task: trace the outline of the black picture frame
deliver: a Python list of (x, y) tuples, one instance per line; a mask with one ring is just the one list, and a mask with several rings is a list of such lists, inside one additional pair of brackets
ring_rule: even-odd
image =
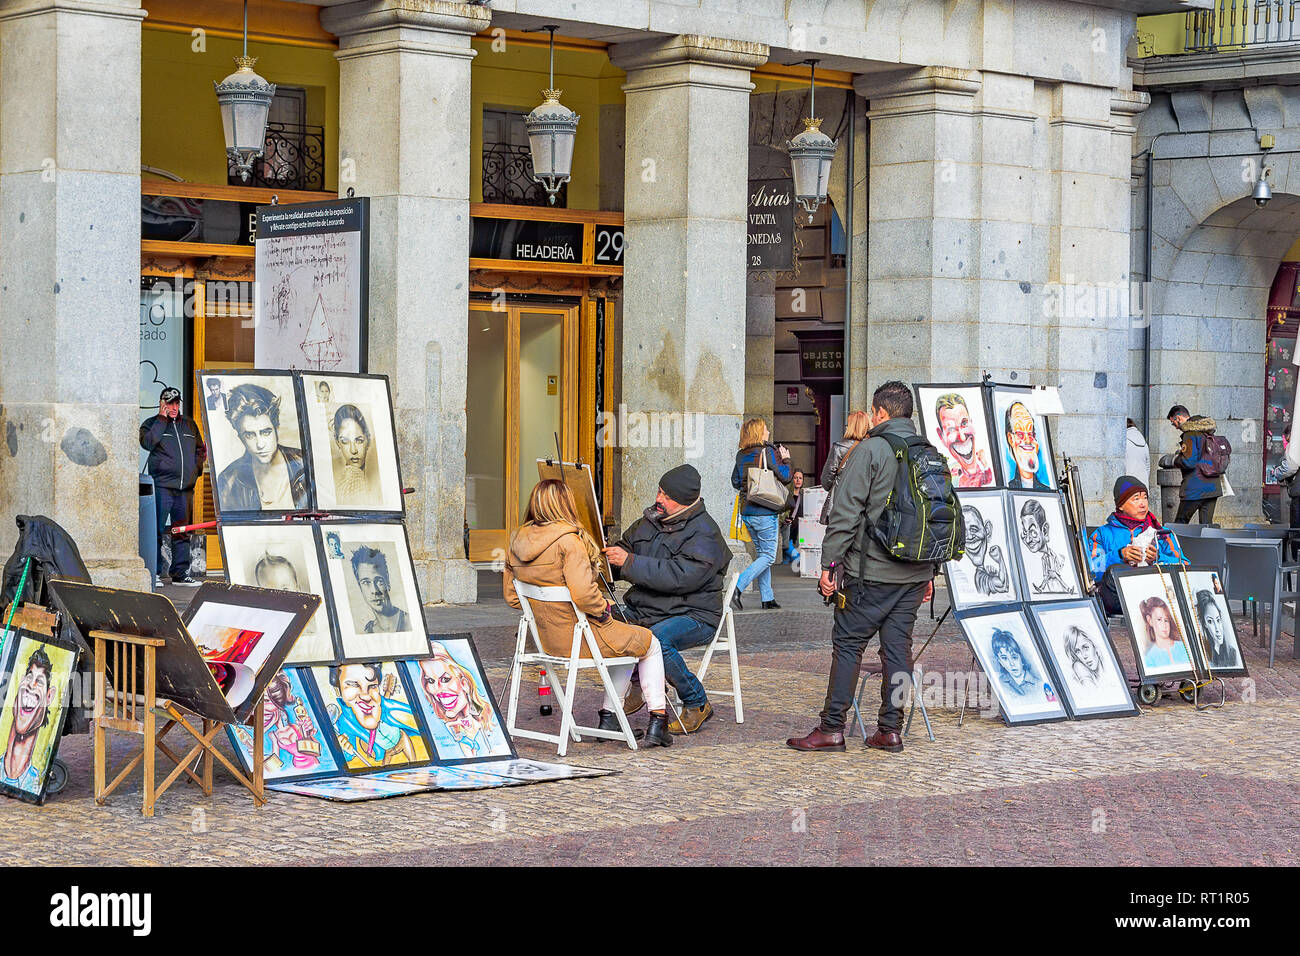
[[(222, 521), (218, 528), (218, 538), (226, 581), (231, 584), (232, 553), (226, 537), (228, 531), (249, 529), (271, 532), (301, 531), (311, 540), (311, 559), (315, 560), (317, 573), (321, 581), (321, 609), (324, 614), (325, 635), (332, 650), (328, 655), (295, 660), (286, 659), (284, 666), (293, 667), (332, 663), (340, 659), (342, 651), (330, 591), (328, 587), (319, 522), (301, 523), (278, 523), (246, 521)], [(309, 590), (305, 593), (316, 593)]]
[[(73, 689), (83, 649), (74, 642), (14, 627), (9, 632), (4, 650), (5, 670), (0, 673), (4, 677), (0, 682), (0, 709), (8, 705), (10, 689), (15, 689), (21, 679), (14, 672), (23, 641), (54, 648), (71, 655), (71, 660), (54, 724), (49, 751), (40, 780), (39, 790), (33, 793), (9, 783), (5, 778), (2, 764), (0, 764), (0, 793), (33, 805), (43, 805), (48, 796), (50, 773), (55, 761), (72, 706), (77, 702), (78, 695), (74, 696)], [(7, 740), (0, 739), (0, 761), (2, 761), (8, 748)], [(89, 699), (80, 699), (83, 706), (89, 706)]]
[[(483, 756), (475, 755), (452, 758), (444, 758), (439, 755), (437, 735), (430, 724), (421, 696), (422, 688), (418, 686), (411, 670), (417, 670), (421, 662), (428, 659), (429, 655), (398, 661), (398, 670), (406, 685), (407, 693), (420, 722), (438, 765), (451, 767), (482, 762), (486, 760), (518, 759), (518, 754), (512, 737), (506, 728), (506, 719), (499, 707), (474, 639), (468, 631), (461, 633), (433, 634), (427, 635), (430, 651), (435, 643), (464, 640), (467, 644), (481, 682), (481, 688), (493, 713), (509, 751), (509, 755), (499, 754)], [(409, 671), (407, 664), (414, 665)]]
[[(1028, 605), (1030, 616), (1050, 665), (1056, 673), (1057, 683), (1073, 719), (1084, 720), (1134, 716), (1140, 713), (1133, 696), (1126, 674), (1110, 636), (1106, 618), (1094, 597), (1074, 600)], [(1123, 696), (1118, 706), (1097, 706), (1084, 703), (1075, 692), (1073, 675), (1078, 673), (1078, 662), (1061, 660), (1043, 617), (1061, 611), (1078, 611), (1089, 615), (1096, 630), (1091, 636), (1102, 659), (1101, 668), (1108, 666), (1114, 677), (1112, 682)]]
[[(1066, 699), (1056, 686), (1058, 678), (1041, 643), (1041, 638), (1024, 603), (1013, 603), (953, 612), (966, 640), (997, 698), (1002, 719), (1007, 726), (1020, 726), (1069, 720), (1071, 716)], [(1012, 713), (1011, 701), (992, 655), (992, 646), (985, 650), (982, 640), (972, 636), (972, 631), (988, 618), (1018, 614), (1023, 625), (1021, 636), (1027, 640), (1041, 666), (1041, 672), (1034, 675), (1048, 685), (1043, 690), (1045, 704), (1055, 704), (1019, 714)], [(1055, 696), (1054, 700), (1047, 699), (1049, 693)], [(1034, 661), (1029, 661), (1031, 672)], [(1022, 661), (1025, 655), (1020, 647)], [(1022, 642), (1015, 640), (1018, 648)], [(1018, 636), (1012, 633), (1013, 640)]]
[[(205, 395), (208, 378), (266, 379), (270, 381), (287, 380), (302, 448), (298, 449), (303, 457), (304, 480), (307, 487), (307, 500), (303, 506), (286, 509), (251, 509), (231, 506), (231, 502), (222, 500), (220, 477), (244, 457), (243, 455), (218, 464), (214, 455), (215, 437), (219, 429), (233, 429), (223, 410), (219, 417), (208, 409), (206, 401), (202, 402), (204, 433), (209, 451), (209, 473), (212, 490), (212, 498), (218, 519), (252, 521), (282, 518), (287, 515), (300, 514), (315, 510), (315, 490), (310, 458), (306, 445), (306, 428), (302, 417), (301, 386), (299, 376), (292, 371), (229, 369), (202, 369), (195, 372), (198, 395)], [(281, 395), (280, 415), (282, 421), (285, 409), (284, 396)], [(222, 391), (223, 398), (229, 391), (223, 387)]]
[[(988, 459), (987, 465), (991, 473), (989, 482), (975, 486), (963, 487), (958, 484), (958, 479), (954, 478), (954, 489), (960, 492), (993, 490), (1005, 487), (1002, 474), (996, 463), (999, 454), (996, 435), (992, 427), (992, 395), (988, 386), (981, 382), (968, 383), (918, 383), (913, 385), (917, 414), (921, 435), (939, 450), (947, 462), (952, 462), (947, 449), (939, 436), (937, 416), (933, 412), (932, 400), (942, 395), (977, 390), (980, 396), (981, 406), (978, 412), (967, 407), (972, 419), (983, 425), (987, 445)], [(975, 439), (978, 454), (978, 434)]]
[[(409, 530), (403, 520), (392, 518), (377, 519), (361, 518), (349, 518), (316, 523), (320, 558), (324, 572), (324, 584), (334, 612), (333, 623), (339, 662), (399, 660), (426, 653), (428, 646), (427, 631), (423, 616), (423, 603), (409, 540)], [(415, 609), (406, 609), (413, 622), (412, 630), (420, 633), (419, 648), (415, 647), (416, 642), (413, 638), (409, 649), (395, 649), (385, 653), (352, 653), (342, 623), (344, 613), (350, 613), (350, 608), (339, 607), (334, 595), (329, 535), (353, 527), (376, 526), (400, 528), (413, 589), (417, 601)], [(346, 594), (346, 579), (342, 585)]]
[[(404, 488), (391, 383), (387, 375), (363, 373), (327, 373), (308, 370), (296, 372), (298, 399), (303, 430), (305, 451), (310, 467), (313, 508), (325, 514), (325, 517), (372, 517), (378, 520), (404, 516)], [(316, 442), (329, 443), (329, 435), (315, 436), (309, 409), (312, 398), (309, 391), (307, 378), (327, 378), (379, 382), (383, 383), (390, 431), (393, 441), (391, 448), (396, 477), (396, 509), (370, 508), (341, 508), (334, 506), (327, 508), (321, 500), (319, 480), (315, 459)]]
[(255, 675), (253, 686), (243, 703), (233, 706), (237, 724), (245, 724), (267, 686), (281, 668), (297, 638), (320, 604), (320, 596), (304, 592), (292, 592), (214, 582), (207, 582), (200, 587), (180, 618), (188, 629), (205, 605), (220, 603), (266, 611), (292, 614), (292, 619)]
[[(1031, 386), (989, 382), (988, 410), (991, 440), (997, 451), (997, 473), (1002, 487), (1012, 491), (1025, 492), (1059, 492), (1060, 483), (1054, 451), (1054, 445), (1047, 416), (1034, 411), (1028, 404), (1034, 390)], [(1045, 458), (1047, 474), (1050, 479), (1050, 488), (1028, 488), (1015, 484), (1007, 458), (1009, 451), (1005, 444), (1005, 412), (1000, 416), (998, 412), (999, 396), (1015, 396), (1021, 400), (1035, 421), (1036, 434), (1040, 423), (1042, 433), (1039, 442), (1040, 457)], [(1044, 462), (1040, 461), (1040, 474)], [(1015, 402), (1007, 402), (1007, 408)]]
[[(1153, 565), (1145, 567), (1113, 567), (1108, 571), (1114, 578), (1139, 677), (1141, 683), (1148, 684), (1196, 678), (1198, 661), (1194, 641), (1187, 639), (1187, 612), (1176, 586), (1175, 577), (1167, 567)], [(1188, 658), (1187, 667), (1174, 667), (1153, 671), (1148, 665), (1142, 646), (1146, 639), (1146, 625), (1138, 610), (1142, 601), (1153, 597), (1161, 599), (1177, 616), (1173, 622)]]
[[(1088, 596), (1088, 582), (1077, 562), (1077, 550), (1072, 536), (1074, 531), (1069, 521), (1064, 499), (1060, 492), (1036, 492), (1008, 489), (1005, 493), (1008, 527), (1015, 536), (1016, 562), (1021, 574), (1021, 596), (1026, 603), (1040, 603), (1079, 599)], [(1026, 505), (1016, 502), (1017, 498), (1037, 500), (1043, 507), (1049, 526), (1049, 537), (1052, 525), (1059, 526), (1063, 543), (1063, 551), (1059, 552), (1071, 577), (1069, 582), (1076, 588), (1075, 593), (1039, 591), (1033, 577), (1038, 576), (1046, 583), (1046, 572), (1042, 567), (1042, 560), (1029, 551), (1039, 565), (1032, 568), (1026, 557), (1027, 545), (1023, 548), (1022, 529), (1020, 512)], [(1050, 539), (1044, 546), (1050, 548)]]
[[(999, 489), (961, 489), (956, 494), (959, 504), (964, 508), (971, 507), (979, 511), (982, 520), (987, 512), (995, 512), (1005, 532), (1006, 540), (986, 545), (985, 553), (990, 562), (995, 560), (991, 548), (998, 547), (1003, 568), (1007, 577), (1008, 593), (990, 592), (989, 600), (968, 600), (967, 595), (971, 592), (966, 582), (976, 571), (968, 554), (959, 561), (944, 561), (943, 569), (953, 610), (963, 610), (1009, 603), (1020, 603), (1024, 601), (1022, 576), (1018, 566), (1019, 548), (1012, 536), (1016, 533), (1016, 526), (1008, 521), (1007, 493)], [(969, 536), (970, 521), (963, 519)]]
[[(1183, 602), (1189, 628), (1192, 646), (1198, 658), (1199, 667), (1207, 676), (1227, 678), (1248, 677), (1249, 673), (1239, 635), (1232, 617), (1226, 594), (1226, 586), (1222, 581), (1223, 569), (1207, 565), (1181, 565), (1172, 574), (1178, 594)], [(1209, 638), (1207, 634), (1197, 595), (1202, 590), (1209, 590), (1219, 609), (1222, 623), (1230, 630), (1233, 647), (1238, 661), (1236, 665), (1215, 664), (1209, 645)], [(1220, 590), (1215, 592), (1213, 583), (1206, 589), (1196, 587), (1196, 583), (1190, 579), (1193, 574), (1199, 576), (1205, 575), (1219, 579)]]

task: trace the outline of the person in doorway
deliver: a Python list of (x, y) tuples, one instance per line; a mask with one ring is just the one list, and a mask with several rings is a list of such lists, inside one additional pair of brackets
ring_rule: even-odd
[[(1184, 561), (1176, 536), (1166, 530), (1150, 510), (1147, 487), (1140, 479), (1126, 474), (1117, 480), (1113, 489), (1115, 512), (1091, 534), (1089, 542), (1089, 565), (1107, 614), (1116, 616), (1122, 611), (1114, 576), (1108, 572), (1113, 568), (1136, 567), (1153, 563), (1176, 565)], [(1150, 529), (1156, 532), (1155, 541), (1143, 547), (1134, 541)]]
[[(780, 509), (747, 499), (741, 510), (741, 515), (755, 545), (755, 558), (740, 574), (733, 598), (736, 608), (742, 608), (741, 594), (756, 581), (763, 609), (780, 609), (771, 586), (770, 569), (776, 558)], [(745, 422), (741, 430), (739, 446), (731, 479), (733, 487), (741, 491), (745, 489), (748, 469), (762, 467), (772, 470), (780, 482), (787, 483), (791, 480), (788, 451), (784, 445), (772, 445), (767, 424), (760, 417)]]
[(1180, 491), (1180, 500), (1175, 521), (1180, 524), (1189, 523), (1194, 515), (1201, 524), (1212, 524), (1217, 503), (1223, 492), (1221, 476), (1206, 477), (1203, 468), (1211, 465), (1206, 438), (1214, 434), (1216, 427), (1215, 419), (1204, 416), (1190, 416), (1184, 406), (1177, 405), (1170, 409), (1167, 420), (1179, 430), (1181, 438), (1179, 449), (1175, 452), (1162, 457), (1159, 462), (1160, 467), (1181, 470), (1183, 476)]
[(786, 510), (781, 513), (781, 552), (783, 561), (792, 562), (798, 558), (798, 549), (796, 544), (798, 533), (798, 521), (801, 515), (802, 499), (805, 477), (802, 470), (794, 469), (790, 486), (790, 496)]
[(231, 511), (306, 510), (310, 502), (304, 457), (301, 449), (280, 444), (279, 438), (281, 399), (262, 385), (245, 383), (232, 388), (226, 397), (226, 418), (245, 449), (245, 453), (222, 470), (216, 482), (217, 501), (222, 509)]
[[(623, 598), (632, 621), (649, 628), (662, 649), (666, 679), (677, 690), (682, 702), (681, 716), (668, 727), (672, 734), (694, 733), (715, 713), (703, 687), (684, 661), (680, 651), (711, 642), (721, 620), (725, 574), (733, 556), (720, 529), (706, 509), (701, 496), (701, 477), (694, 467), (685, 463), (662, 474), (655, 501), (615, 544), (604, 551), (615, 572), (633, 585)], [(645, 703), (640, 686), (634, 684), (624, 701), (625, 714), (635, 713)]]
[(1128, 418), (1126, 422), (1126, 434), (1125, 451), (1126, 473), (1135, 476), (1145, 479), (1150, 474), (1150, 453), (1147, 441), (1132, 419)]
[(871, 431), (845, 464), (837, 483), (836, 499), (823, 543), (819, 591), (828, 598), (841, 593), (844, 601), (836, 605), (832, 635), (832, 659), (825, 701), (817, 727), (804, 737), (787, 739), (787, 746), (802, 751), (843, 751), (846, 716), (857, 688), (863, 654), (870, 639), (878, 635), (883, 669), (877, 731), (865, 741), (869, 747), (893, 753), (902, 752), (902, 689), (910, 677), (912, 633), (919, 606), (933, 595), (934, 564), (897, 561), (870, 536), (858, 534), (863, 521), (880, 521), (902, 465), (885, 435), (905, 440), (918, 434), (911, 420), (913, 412), (912, 390), (900, 381), (887, 381), (874, 392), (870, 414)]
[[(524, 521), (511, 541), (503, 571), (503, 594), (510, 606), (521, 608), (514, 581), (537, 586), (566, 586), (574, 603), (587, 617), (602, 655), (613, 657), (636, 657), (639, 680), (636, 699), (650, 704), (650, 719), (642, 744), (665, 747), (672, 744), (666, 712), (665, 649), (646, 627), (616, 620), (599, 584), (602, 568), (600, 548), (580, 522), (572, 492), (564, 482), (554, 478), (541, 480), (531, 492)], [(543, 651), (566, 659), (571, 652), (576, 616), (568, 605), (541, 603), (532, 606)], [(599, 715), (598, 729), (615, 732), (622, 730), (614, 709), (627, 707), (632, 667), (612, 668), (611, 679), (621, 700), (607, 693)], [(625, 555), (612, 554), (618, 549), (606, 549), (611, 565), (630, 567)]]
[[(173, 387), (165, 387), (160, 394), (158, 414), (147, 419), (139, 428), (139, 443), (148, 454), (147, 470), (154, 480), (154, 494), (158, 536), (158, 576), (169, 575), (173, 584), (196, 588), (202, 583), (190, 575), (190, 543), (188, 535), (172, 536), (168, 526), (189, 524), (194, 485), (206, 459), (207, 450), (196, 423), (181, 411), (181, 392)], [(170, 567), (166, 567), (163, 545), (168, 538), (172, 538)]]

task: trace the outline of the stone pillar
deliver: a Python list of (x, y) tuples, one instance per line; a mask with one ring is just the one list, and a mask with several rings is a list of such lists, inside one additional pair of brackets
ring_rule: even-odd
[(468, 603), (476, 599), (476, 577), (463, 550), (468, 304), (467, 250), (469, 245), (471, 36), (489, 26), (490, 14), (482, 8), (438, 0), (365, 0), (323, 10), (321, 24), (340, 39), (340, 190), (371, 197), (369, 371), (390, 376), (404, 479), (416, 488), (406, 499), (408, 529), (423, 598), (428, 603)]
[(776, 301), (775, 278), (773, 273), (751, 273), (747, 277), (746, 317), (746, 364), (744, 418), (760, 417), (767, 420), (775, 433), (777, 429), (773, 422), (776, 324)]
[(686, 447), (624, 447), (622, 457), (624, 526), (630, 524), (655, 495), (661, 473), (687, 460), (701, 471), (705, 504), (723, 526), (728, 521), (733, 495), (730, 476), (745, 400), (746, 284), (746, 221), (750, 71), (767, 59), (768, 48), (761, 44), (690, 35), (616, 45), (610, 59), (628, 74), (625, 86), (627, 116), (625, 218), (627, 249), (624, 279), (623, 400), (630, 414), (686, 415)]
[(139, 0), (0, 0), (0, 155), (0, 421), (5, 447), (0, 450), (0, 553), (8, 555), (16, 540), (15, 514), (46, 515), (61, 524), (76, 541), (96, 584), (148, 589), (148, 575), (138, 554), (138, 410), (140, 218), (140, 97), (141, 11)]

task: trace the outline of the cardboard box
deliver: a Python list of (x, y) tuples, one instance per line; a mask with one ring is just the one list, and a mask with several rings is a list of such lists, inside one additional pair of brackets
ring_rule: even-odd
[(821, 549), (826, 529), (816, 518), (806, 517), (798, 519), (798, 534), (796, 545), (800, 548), (810, 548)]
[(821, 572), (820, 563), (821, 559), (821, 548), (800, 548), (800, 578), (819, 579)]
[(801, 515), (795, 516), (801, 518), (807, 517), (815, 521), (819, 517), (827, 495), (826, 491), (819, 486), (806, 486), (801, 495)]

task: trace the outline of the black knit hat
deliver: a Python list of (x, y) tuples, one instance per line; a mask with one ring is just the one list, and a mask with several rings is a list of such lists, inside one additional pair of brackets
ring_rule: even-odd
[(669, 498), (680, 504), (687, 505), (699, 498), (701, 489), (701, 478), (699, 472), (692, 466), (687, 463), (666, 471), (659, 481), (659, 487)]
[(1136, 477), (1125, 475), (1117, 479), (1113, 491), (1116, 509), (1121, 509), (1123, 505), (1129, 498), (1138, 493), (1149, 493), (1146, 484)]

